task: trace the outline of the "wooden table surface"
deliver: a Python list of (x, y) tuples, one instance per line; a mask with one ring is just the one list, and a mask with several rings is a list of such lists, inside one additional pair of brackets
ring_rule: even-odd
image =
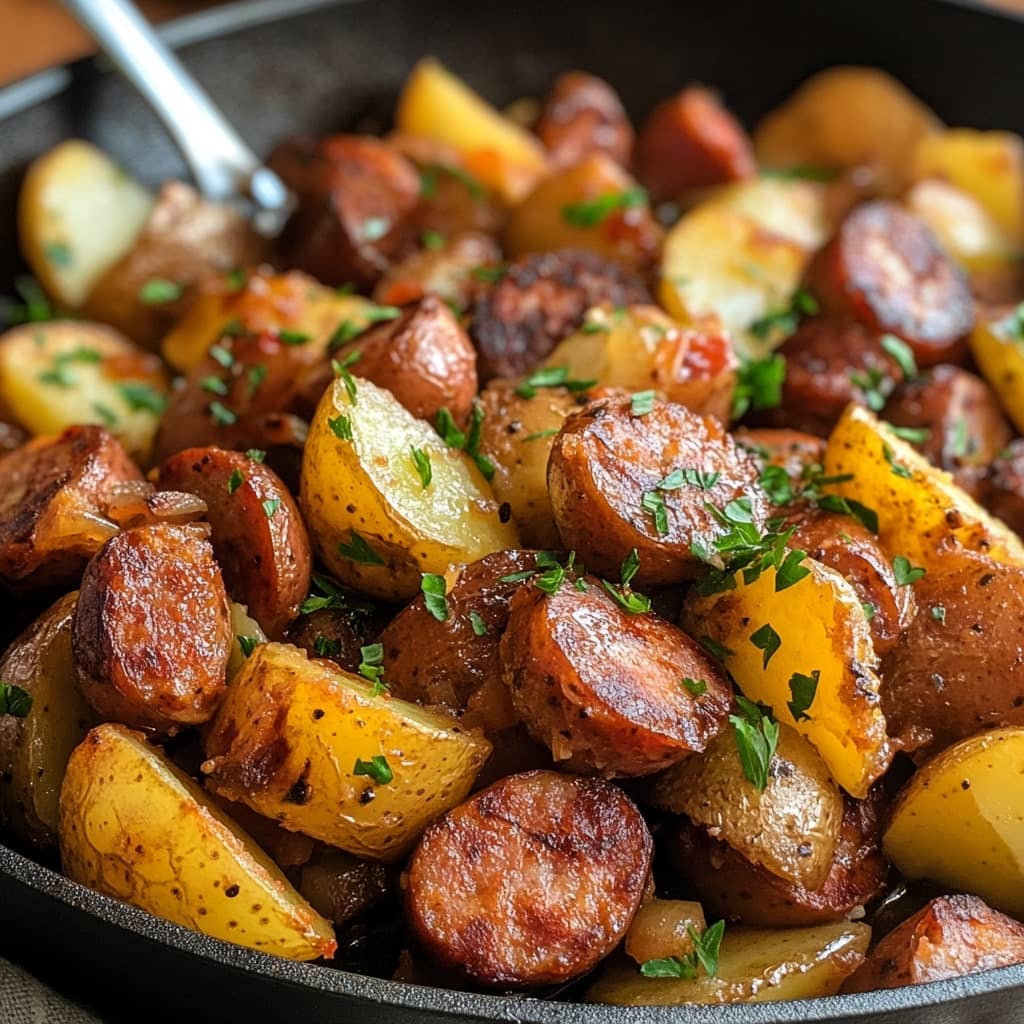
[[(0, 0), (0, 77), (0, 84), (15, 80), (36, 71), (90, 53), (93, 48), (87, 36), (61, 7), (58, 0)], [(138, 0), (139, 4), (152, 19), (159, 20), (184, 14), (230, 0)], [(991, 0), (997, 4), (1024, 12), (1024, 0)]]

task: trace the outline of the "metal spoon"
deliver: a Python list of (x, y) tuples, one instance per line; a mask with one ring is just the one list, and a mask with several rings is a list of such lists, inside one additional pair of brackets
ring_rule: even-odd
[(93, 36), (103, 51), (138, 90), (161, 119), (183, 155), (201, 192), (210, 200), (222, 202), (240, 201), (250, 209), (254, 227), (270, 237), (280, 232), (295, 200), (278, 176), (263, 165), (130, 0), (63, 0), (64, 5)]

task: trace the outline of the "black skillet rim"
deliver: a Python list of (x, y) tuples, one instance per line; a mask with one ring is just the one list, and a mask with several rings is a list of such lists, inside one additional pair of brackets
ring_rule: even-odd
[[(9, 848), (0, 843), (0, 873), (37, 892), (146, 939), (244, 973), (257, 974), (287, 984), (407, 1010), (481, 1020), (506, 1020), (529, 1024), (562, 1024), (569, 1016), (580, 1024), (678, 1024), (681, 1007), (623, 1007), (544, 1001), (527, 997), (478, 994), (385, 980), (307, 963), (297, 963), (225, 942), (158, 918), (133, 906), (91, 890)], [(685, 1005), (686, 1017), (693, 1024), (817, 1024), (825, 1021), (858, 1019), (961, 1002), (977, 997), (1024, 987), (1024, 964), (923, 985), (781, 1003), (767, 1002), (717, 1006)], [(160, 29), (165, 39), (176, 48), (321, 9), (366, 0), (243, 0), (235, 4), (174, 20)], [(59, 67), (22, 79), (0, 90), (0, 122), (59, 94), (71, 83), (68, 68)], [(937, 0), (995, 17), (1024, 21), (1024, 15), (985, 6), (977, 0)]]

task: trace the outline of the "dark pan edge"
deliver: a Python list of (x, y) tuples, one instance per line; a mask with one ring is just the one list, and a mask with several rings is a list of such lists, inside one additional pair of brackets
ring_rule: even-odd
[[(549, 1002), (524, 997), (484, 995), (383, 980), (311, 964), (297, 963), (218, 940), (154, 916), (135, 907), (89, 889), (0, 844), (0, 872), (31, 890), (154, 942), (244, 973), (254, 974), (333, 995), (420, 1012), (480, 1020), (504, 1020), (527, 1024), (561, 1024), (567, 1019), (588, 1024), (679, 1024), (680, 1007), (620, 1007)], [(915, 987), (781, 1003), (754, 1003), (720, 1006), (686, 1006), (686, 1019), (694, 1024), (805, 1024), (837, 1020), (863, 1020), (879, 1015), (949, 1004), (1024, 986), (1024, 964)]]
[[(561, 1024), (569, 1018), (579, 1024), (679, 1024), (682, 1015), (692, 1024), (811, 1024), (828, 1021), (862, 1021), (916, 1009), (952, 1009), (964, 1001), (1024, 987), (1024, 964), (915, 987), (782, 1003), (751, 1003), (731, 1006), (619, 1007), (548, 1002), (522, 997), (491, 996), (393, 982), (314, 965), (296, 963), (210, 938), (88, 889), (0, 844), (0, 874), (47, 898), (153, 942), (245, 974), (268, 977), (283, 984), (313, 989), (333, 996), (465, 1020), (512, 1021), (518, 1024)], [(163, 26), (161, 31), (172, 46), (184, 46), (317, 9), (366, 0), (245, 0), (232, 6), (178, 19)], [(70, 72), (64, 67), (43, 72), (0, 89), (0, 122), (63, 91), (71, 82)], [(974, 16), (1024, 22), (1024, 14), (987, 8), (977, 0), (937, 0), (944, 5), (969, 9)]]

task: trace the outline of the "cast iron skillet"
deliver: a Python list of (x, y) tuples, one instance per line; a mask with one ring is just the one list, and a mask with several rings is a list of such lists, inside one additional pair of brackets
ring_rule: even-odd
[[(398, 85), (416, 57), (434, 52), (497, 102), (542, 92), (557, 72), (579, 66), (603, 75), (618, 88), (636, 117), (687, 81), (700, 80), (721, 88), (732, 108), (750, 123), (816, 69), (845, 61), (878, 65), (896, 74), (949, 123), (1024, 131), (1024, 21), (994, 15), (971, 5), (930, 0), (724, 0), (696, 5), (660, 0), (514, 0), (501, 4), (479, 0), (252, 0), (172, 27), (187, 63), (258, 152), (289, 132), (385, 128)], [(0, 845), (0, 955), (18, 960), (68, 993), (102, 1009), (107, 1020), (144, 1020), (398, 1024), (485, 1021), (597, 1024), (752, 1024), (871, 1020), (891, 1024), (1008, 1024), (1024, 1020), (1024, 966), (919, 987), (787, 1004), (625, 1009), (453, 992), (382, 981), (333, 969), (292, 963), (209, 939), (84, 888)], [(0, 292), (7, 292), (19, 266), (13, 225), (17, 184), (28, 160), (69, 135), (89, 137), (152, 185), (185, 169), (155, 120), (122, 82), (87, 61), (0, 92)]]

